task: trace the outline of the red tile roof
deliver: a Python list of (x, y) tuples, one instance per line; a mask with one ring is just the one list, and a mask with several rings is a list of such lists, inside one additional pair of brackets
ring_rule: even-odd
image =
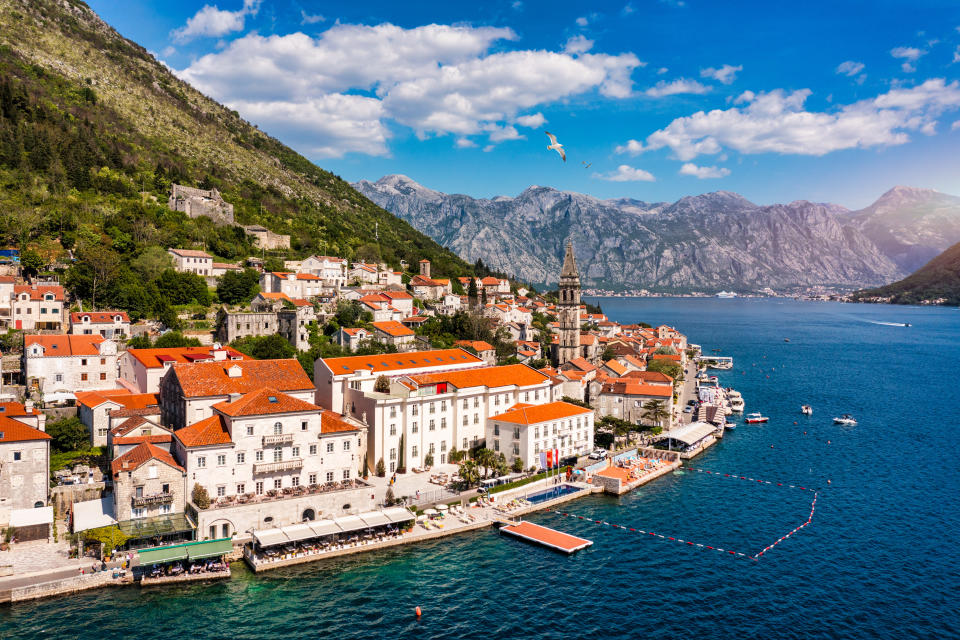
[(337, 413), (325, 409), (321, 415), (321, 433), (343, 433), (353, 431), (359, 431), (360, 428), (347, 422)]
[(413, 296), (407, 292), (401, 291), (384, 291), (380, 294), (394, 300), (408, 299), (412, 300)]
[(38, 344), (44, 348), (44, 357), (85, 356), (95, 356), (100, 354), (97, 345), (105, 341), (102, 335), (26, 335), (23, 344), (27, 347)]
[(159, 443), (168, 443), (172, 442), (172, 435), (168, 433), (161, 433), (163, 434), (134, 436), (115, 436), (111, 442), (115, 445), (126, 445), (146, 443), (156, 444)]
[(628, 379), (638, 379), (650, 384), (654, 384), (658, 383), (663, 384), (668, 384), (672, 386), (673, 380), (671, 377), (663, 373), (654, 371), (631, 371), (621, 377)]
[(41, 413), (39, 409), (34, 408), (29, 411), (26, 408), (24, 404), (16, 402), (5, 402), (0, 404), (0, 415), (11, 417), (18, 416), (38, 415)]
[(497, 421), (529, 425), (593, 413), (591, 409), (560, 401), (539, 405), (529, 405), (517, 404), (507, 412), (488, 418)]
[(613, 371), (616, 375), (621, 376), (627, 372), (627, 368), (616, 360), (612, 359), (604, 363), (604, 366)]
[(15, 419), (5, 416), (0, 416), (0, 443), (35, 441), (40, 440), (50, 440), (51, 436), (44, 432), (29, 426)]
[(127, 409), (142, 409), (159, 405), (158, 395), (153, 393), (135, 394), (126, 389), (115, 389), (113, 390), (83, 391), (75, 392), (77, 403), (90, 408), (94, 408), (108, 402), (113, 402)]
[[(224, 395), (232, 393), (249, 393), (268, 386), (284, 392), (314, 389), (314, 385), (296, 359), (277, 359), (275, 360), (258, 360), (201, 362), (186, 364), (177, 363), (173, 365), (172, 375), (178, 380), (181, 389), (186, 397), (204, 397)], [(241, 375), (232, 378), (228, 372), (237, 369)]]
[(448, 349), (367, 356), (352, 356), (324, 359), (324, 364), (336, 375), (351, 374), (358, 370), (368, 370), (374, 372), (386, 372), (413, 368), (434, 367), (449, 367), (454, 365), (475, 364), (482, 364), (482, 360), (475, 355), (459, 349)]
[(454, 344), (461, 346), (466, 346), (474, 348), (477, 352), (490, 351), (496, 349), (491, 345), (485, 341), (477, 340), (457, 340)]
[(112, 471), (115, 476), (124, 471), (133, 471), (152, 459), (166, 464), (182, 472), (186, 472), (177, 462), (170, 453), (145, 441), (112, 461), (111, 466)]
[(173, 253), (182, 257), (186, 257), (205, 258), (212, 259), (212, 257), (204, 251), (199, 250), (179, 249), (169, 249), (169, 251)]
[(588, 372), (597, 368), (584, 358), (579, 357), (571, 360), (566, 364), (571, 365), (575, 367), (579, 370), (584, 372)]
[(200, 447), (214, 445), (231, 444), (232, 440), (227, 429), (225, 417), (216, 414), (174, 432), (176, 437), (186, 448)]
[(496, 388), (514, 385), (519, 386), (531, 386), (543, 383), (550, 377), (523, 364), (501, 366), (485, 367), (460, 371), (411, 375), (410, 378), (422, 386), (445, 382), (459, 389), (478, 387)]
[(62, 286), (58, 285), (27, 285), (15, 285), (14, 290), (14, 294), (18, 297), (24, 293), (30, 294), (30, 299), (36, 301), (43, 300), (43, 296), (48, 293), (54, 294), (56, 301), (64, 301), (64, 290)]
[(301, 412), (318, 411), (320, 407), (269, 388), (262, 388), (245, 395), (236, 400), (223, 402), (213, 405), (214, 409), (226, 415), (233, 417), (266, 415)]
[(373, 322), (372, 326), (378, 330), (392, 337), (403, 337), (416, 335), (413, 331), (409, 328), (400, 322), (394, 321), (382, 321), (380, 322)]
[[(182, 363), (195, 362), (199, 359), (213, 359), (213, 347), (200, 347), (128, 349), (127, 353), (140, 362), (147, 368), (162, 368), (165, 362), (178, 362)], [(245, 360), (247, 356), (229, 347), (223, 347), (227, 355), (227, 361), (236, 360)]]
[(667, 398), (672, 397), (673, 393), (672, 386), (667, 386), (650, 384), (646, 384), (629, 380), (619, 380), (603, 384), (602, 392), (622, 395), (641, 396), (649, 396), (663, 398)]
[(89, 317), (89, 324), (114, 324), (116, 316), (120, 316), (120, 321), (130, 323), (129, 317), (126, 312), (120, 311), (106, 311), (102, 312), (74, 312), (70, 314), (72, 324), (82, 324), (85, 317)]

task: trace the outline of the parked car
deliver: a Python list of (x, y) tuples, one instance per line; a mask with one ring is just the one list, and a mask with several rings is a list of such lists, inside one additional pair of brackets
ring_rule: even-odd
[(696, 404), (696, 400), (694, 399), (690, 399), (687, 403), (688, 406), (692, 406)]
[(591, 453), (588, 457), (592, 460), (603, 460), (607, 458), (607, 451), (602, 449), (598, 449)]
[(683, 409), (683, 413), (692, 413), (693, 409), (693, 407), (691, 406), (687, 406)]

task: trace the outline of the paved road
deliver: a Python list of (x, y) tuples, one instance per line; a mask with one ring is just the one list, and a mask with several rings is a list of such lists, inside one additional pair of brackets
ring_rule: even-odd
[[(85, 573), (90, 573), (94, 563), (93, 558), (81, 564), (52, 569), (27, 575), (17, 575), (0, 578), (0, 591), (8, 590), (74, 577), (80, 575), (80, 567), (82, 567)], [(107, 564), (108, 570), (120, 567), (120, 562), (114, 561)], [(97, 568), (101, 564), (97, 562)]]

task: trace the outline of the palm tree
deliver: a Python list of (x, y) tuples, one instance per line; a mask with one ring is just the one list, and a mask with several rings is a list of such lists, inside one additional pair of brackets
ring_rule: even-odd
[(479, 469), (476, 461), (468, 459), (462, 462), (459, 466), (458, 472), (465, 489), (479, 482)]
[(653, 422), (657, 426), (662, 426), (662, 419), (669, 417), (669, 414), (663, 405), (663, 402), (658, 400), (650, 400), (643, 405), (644, 412), (644, 416)]
[(484, 479), (487, 478), (490, 469), (495, 467), (497, 457), (495, 452), (487, 448), (480, 448), (475, 454), (474, 459), (478, 465), (484, 469)]

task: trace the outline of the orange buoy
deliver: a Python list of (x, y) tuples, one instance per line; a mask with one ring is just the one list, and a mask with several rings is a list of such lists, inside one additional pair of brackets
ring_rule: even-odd
[(415, 610), (415, 614), (417, 618), (421, 617), (421, 608), (418, 606), (416, 606)]
[(794, 421), (793, 424), (796, 425), (799, 423), (796, 421)]

